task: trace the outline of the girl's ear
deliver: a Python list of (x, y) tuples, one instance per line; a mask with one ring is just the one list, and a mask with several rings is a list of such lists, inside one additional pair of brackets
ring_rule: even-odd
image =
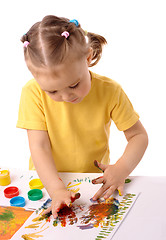
[(93, 55), (93, 51), (92, 47), (90, 47), (88, 52), (87, 59), (88, 67), (91, 63)]

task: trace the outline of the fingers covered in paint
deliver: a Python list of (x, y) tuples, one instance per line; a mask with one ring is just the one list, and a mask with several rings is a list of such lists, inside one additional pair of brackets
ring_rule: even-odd
[(100, 163), (96, 160), (94, 160), (94, 165), (98, 168), (103, 172), (104, 172), (107, 166), (107, 165)]
[(92, 180), (92, 184), (99, 184), (103, 183), (103, 176), (101, 176), (97, 178)]
[(51, 207), (47, 208), (47, 209), (43, 211), (42, 215), (44, 215), (50, 213), (52, 211), (52, 207)]
[(79, 199), (80, 194), (76, 196), (77, 195), (73, 192), (67, 190), (67, 189), (64, 188), (62, 189), (57, 190), (53, 196), (52, 197), (51, 207), (50, 207), (43, 212), (43, 216), (45, 214), (47, 214), (51, 212), (54, 218), (57, 218), (58, 214), (59, 210), (66, 206), (70, 207), (72, 206), (72, 202), (74, 202), (78, 197)]
[[(123, 175), (123, 171), (116, 166), (116, 164), (112, 165), (108, 165), (100, 164), (99, 166), (103, 169), (105, 169), (104, 172), (103, 177), (98, 178), (93, 180), (93, 182), (91, 183), (98, 184), (103, 184), (103, 185), (97, 192), (93, 197), (93, 200), (96, 200), (101, 197), (104, 196), (105, 199), (109, 198), (114, 192), (117, 188), (121, 196), (124, 192), (123, 188), (124, 190), (125, 175)], [(102, 166), (104, 165), (104, 167)]]

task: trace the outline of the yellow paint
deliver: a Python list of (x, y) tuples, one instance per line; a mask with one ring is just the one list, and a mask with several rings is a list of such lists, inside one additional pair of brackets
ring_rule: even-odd
[(122, 196), (121, 192), (118, 188), (119, 195)]
[(70, 186), (67, 187), (69, 188), (77, 186), (81, 184), (81, 182), (74, 185)]
[(40, 215), (32, 220), (34, 222), (40, 221), (46, 218), (43, 216), (41, 216), (41, 213)]
[(4, 170), (0, 171), (0, 185), (3, 186), (9, 185), (11, 183), (10, 174), (8, 170)]
[(78, 189), (72, 189), (71, 191), (75, 193), (79, 192), (80, 188), (76, 188)]
[(105, 200), (105, 202), (106, 204), (113, 203), (114, 199), (115, 198), (111, 197)]
[(35, 233), (25, 234), (21, 236), (24, 240), (35, 240), (37, 238), (43, 237), (43, 235), (36, 235), (46, 230), (48, 227), (40, 231)]
[(69, 182), (67, 186), (68, 187), (72, 182)]
[(31, 225), (24, 227), (27, 228), (38, 228), (40, 223), (34, 223), (36, 224), (31, 224)]
[(41, 229), (44, 227), (47, 222), (45, 222), (41, 227)]

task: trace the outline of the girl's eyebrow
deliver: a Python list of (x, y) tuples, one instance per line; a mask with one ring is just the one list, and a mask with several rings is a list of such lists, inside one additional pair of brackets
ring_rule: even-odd
[[(52, 90), (50, 91), (50, 90), (44, 90), (43, 88), (42, 91), (49, 92), (49, 93), (57, 92), (58, 90)], [(81, 80), (79, 79), (77, 81), (69, 86), (68, 87), (72, 87), (76, 85)], [(67, 88), (67, 87), (66, 87)]]

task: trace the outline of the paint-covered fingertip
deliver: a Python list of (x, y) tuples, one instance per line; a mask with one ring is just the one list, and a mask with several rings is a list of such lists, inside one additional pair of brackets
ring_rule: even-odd
[(81, 195), (80, 193), (76, 193), (75, 195), (75, 199), (79, 199)]
[(98, 199), (96, 197), (92, 197), (92, 200), (95, 201)]
[(97, 160), (94, 160), (94, 165), (98, 168), (99, 167), (98, 164)]
[(95, 184), (96, 182), (96, 180), (94, 178), (92, 181), (92, 184)]
[(56, 212), (52, 214), (54, 219), (56, 219), (58, 216), (57, 212)]

